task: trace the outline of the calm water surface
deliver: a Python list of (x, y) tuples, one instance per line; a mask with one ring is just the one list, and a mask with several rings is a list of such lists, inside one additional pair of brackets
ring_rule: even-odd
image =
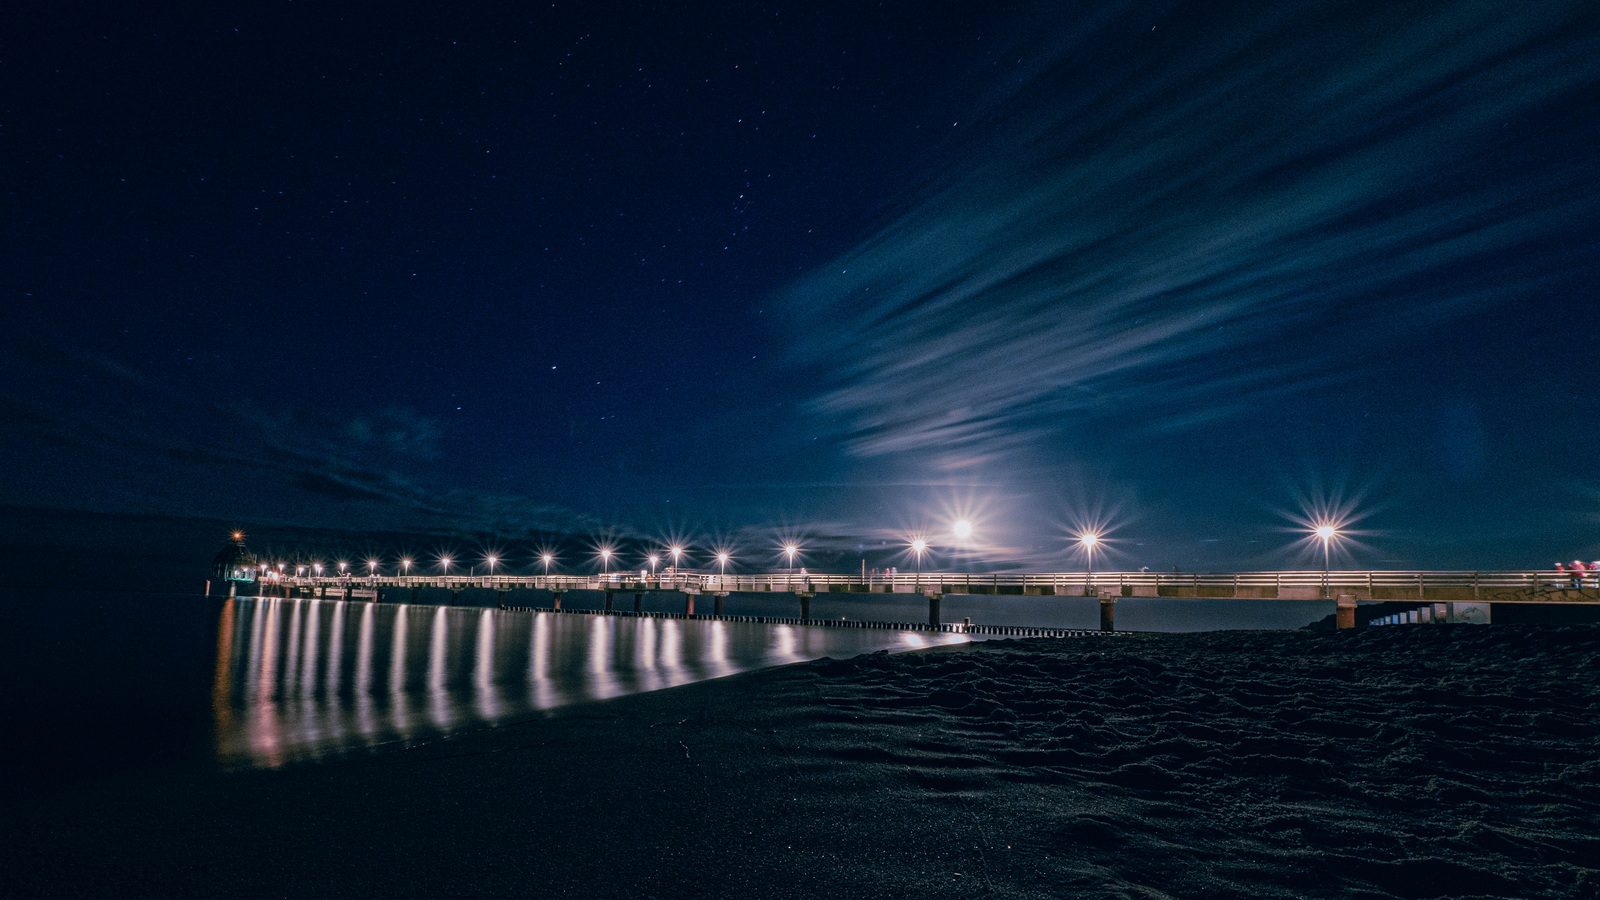
[(225, 766), (269, 766), (445, 734), (568, 704), (650, 691), (775, 665), (889, 649), (905, 649), (966, 640), (961, 636), (708, 621), (580, 615), (306, 599), (240, 598), (224, 602), (219, 618), (212, 695), (217, 757)]
[[(963, 641), (965, 637), (914, 632), (522, 612), (491, 609), (309, 599), (217, 598), (103, 591), (31, 591), (0, 589), (0, 721), (8, 738), (2, 749), (16, 764), (0, 769), (14, 783), (83, 778), (114, 770), (152, 766), (258, 768), (372, 752), (524, 717), (562, 705), (658, 689), (774, 665)], [(1297, 627), (1331, 611), (1331, 604), (1293, 601), (1214, 601), (1130, 599), (1118, 603), (1118, 625), (1136, 630)], [(945, 616), (987, 623), (1095, 627), (1095, 599), (946, 597)], [(927, 614), (917, 598), (817, 597), (816, 615), (913, 621)], [(793, 598), (731, 597), (730, 612), (748, 615), (795, 615)]]
[(965, 637), (901, 631), (547, 613), (322, 599), (214, 598), (87, 591), (7, 592), (0, 634), (0, 712), (14, 764), (1, 776), (25, 785), (32, 779), (78, 779), (116, 770), (156, 766), (257, 768), (374, 752), (533, 715), (540, 711), (812, 659), (962, 642)]

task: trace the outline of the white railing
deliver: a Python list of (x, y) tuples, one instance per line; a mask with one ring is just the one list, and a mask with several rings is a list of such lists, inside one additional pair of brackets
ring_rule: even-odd
[(1184, 590), (1208, 596), (1300, 595), (1310, 588), (1325, 597), (1349, 591), (1368, 598), (1469, 590), (1486, 598), (1497, 593), (1538, 594), (1551, 591), (1567, 594), (1586, 591), (1600, 600), (1600, 572), (1538, 571), (1298, 571), (1215, 573), (1113, 572), (1018, 573), (971, 574), (930, 571), (861, 575), (773, 573), (646, 573), (503, 575), (328, 575), (320, 576), (268, 575), (265, 582), (301, 587), (493, 589), (506, 591), (519, 589), (570, 590), (729, 592), (916, 592), (962, 594), (1036, 593), (1093, 595), (1102, 590), (1113, 590), (1120, 596), (1156, 596)]

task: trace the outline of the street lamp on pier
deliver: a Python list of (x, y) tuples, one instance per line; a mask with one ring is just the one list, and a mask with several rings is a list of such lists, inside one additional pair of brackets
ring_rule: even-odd
[(920, 572), (923, 554), (928, 550), (928, 541), (919, 538), (912, 541), (910, 545), (915, 557), (915, 589), (920, 592)]
[(1323, 589), (1324, 599), (1330, 594), (1331, 559), (1330, 552), (1330, 543), (1340, 535), (1337, 526), (1330, 523), (1324, 523), (1316, 526), (1313, 531), (1314, 536), (1322, 542), (1324, 554), (1324, 568)]
[(1085, 592), (1091, 590), (1093, 586), (1093, 556), (1101, 540), (1098, 534), (1091, 532), (1086, 532), (1079, 535), (1078, 540), (1087, 557)]

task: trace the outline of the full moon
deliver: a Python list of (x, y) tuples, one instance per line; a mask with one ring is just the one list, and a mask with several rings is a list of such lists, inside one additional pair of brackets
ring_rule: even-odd
[(953, 530), (954, 535), (958, 538), (964, 539), (970, 536), (972, 532), (972, 525), (970, 521), (963, 519), (954, 523)]

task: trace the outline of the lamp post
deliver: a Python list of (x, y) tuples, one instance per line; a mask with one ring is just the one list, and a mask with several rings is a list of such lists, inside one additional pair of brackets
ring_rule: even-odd
[(652, 579), (654, 579), (659, 559), (658, 555), (653, 554), (648, 557), (648, 561), (650, 569), (650, 575)]
[(498, 557), (493, 555), (486, 556), (486, 561), (488, 568), (490, 577), (492, 578), (494, 574), (494, 567), (498, 561)]
[(547, 552), (541, 554), (541, 561), (543, 565), (544, 573), (547, 577), (550, 573), (550, 567), (553, 560), (553, 554)]
[(922, 557), (928, 546), (927, 542), (922, 539), (916, 539), (911, 542), (911, 547), (915, 556), (915, 590), (920, 592), (920, 570), (922, 561)]
[(729, 552), (719, 552), (716, 556), (719, 566), (719, 575), (725, 575), (726, 566), (730, 558)]
[(602, 574), (603, 578), (608, 576), (609, 561), (613, 552), (610, 548), (600, 549), (600, 555), (602, 559)]
[(440, 559), (441, 570), (443, 575), (448, 576), (448, 570), (451, 563), (450, 557), (446, 556), (441, 556)]
[(794, 543), (790, 543), (783, 546), (783, 551), (787, 557), (788, 567), (792, 572), (794, 568), (795, 559), (799, 549)]
[(1099, 536), (1091, 531), (1080, 535), (1078, 540), (1080, 545), (1085, 551), (1087, 558), (1085, 595), (1093, 588), (1093, 554), (1100, 541)]
[(409, 576), (409, 569), (412, 564), (412, 560), (408, 558), (402, 558), (401, 563), (403, 574)]
[(1321, 524), (1314, 529), (1314, 535), (1322, 542), (1324, 553), (1324, 573), (1323, 584), (1324, 600), (1328, 597), (1330, 590), (1330, 542), (1339, 535), (1337, 527), (1331, 524)]

